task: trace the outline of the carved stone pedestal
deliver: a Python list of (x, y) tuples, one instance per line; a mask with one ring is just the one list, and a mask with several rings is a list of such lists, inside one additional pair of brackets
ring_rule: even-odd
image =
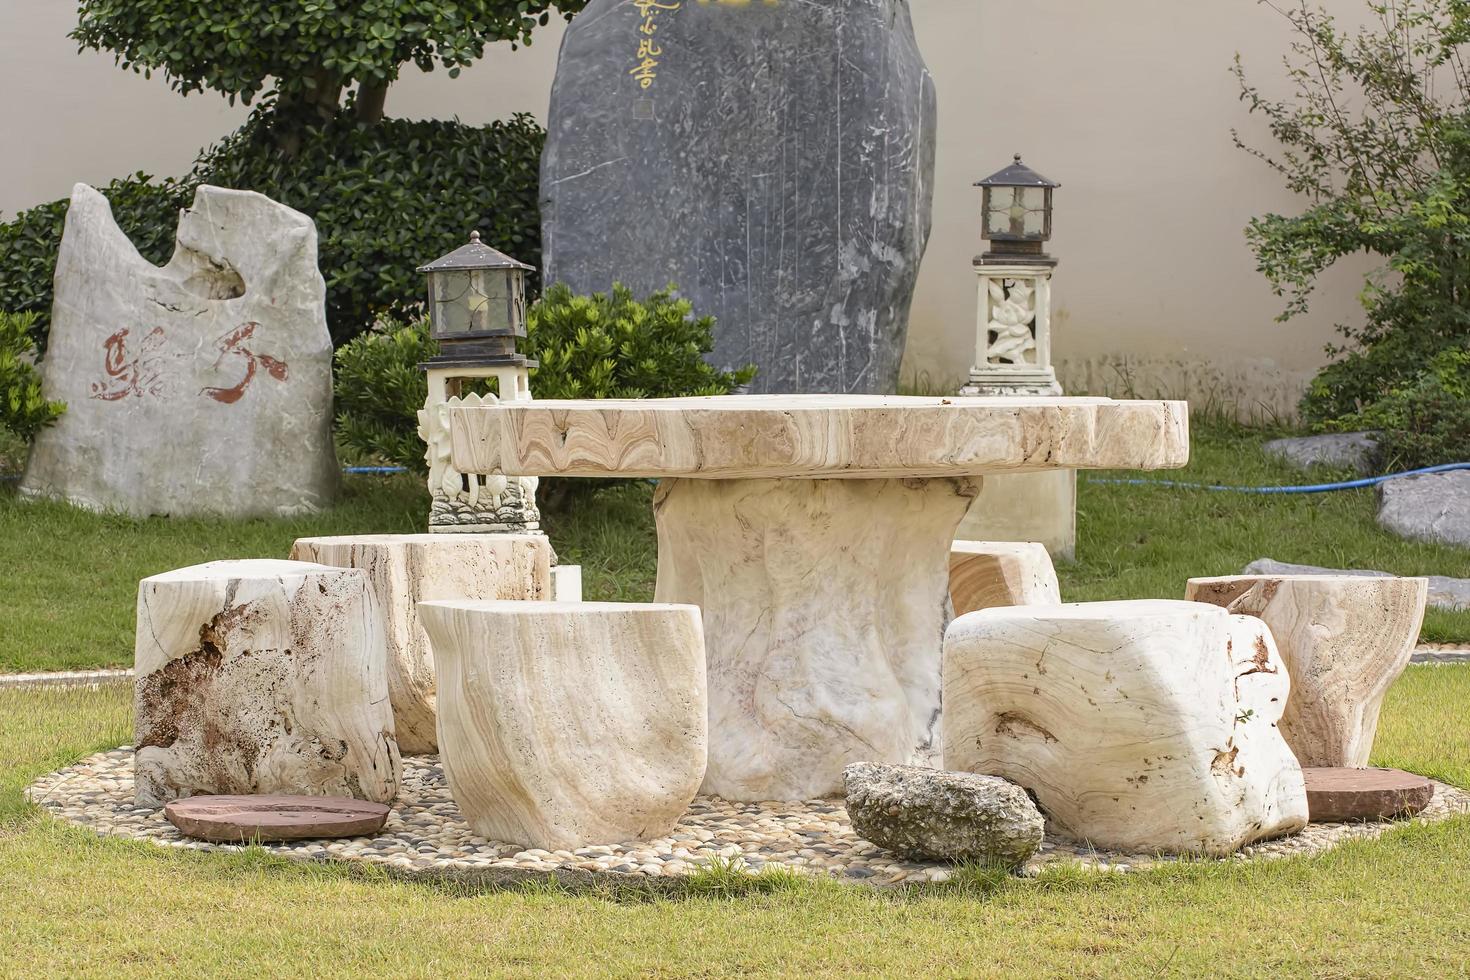
[(997, 265), (977, 261), (974, 268), (979, 279), (979, 305), (975, 360), (968, 382), (959, 393), (968, 396), (1056, 396), (1062, 393), (1051, 364), (1050, 314), (1052, 265)]
[[(526, 369), (517, 365), (477, 367), (427, 368), (428, 394), (424, 409), (418, 413), (420, 438), (424, 439), (429, 470), (428, 484), (432, 500), (429, 527), (431, 533), (522, 533), (538, 531), (540, 514), (534, 495), (539, 481), (534, 477), (465, 473), (452, 465), (449, 414), (455, 406), (479, 407), (531, 400)], [(502, 395), (459, 394), (461, 379), (496, 378)]]
[(934, 761), (940, 706), (940, 641), (945, 627), (949, 543), (978, 486), (966, 479), (907, 480), (662, 480), (654, 502), (659, 538), (658, 601), (695, 603), (703, 609), (709, 664), (711, 746), (704, 792), (735, 800), (801, 800), (841, 794), (843, 767), (861, 761), (922, 764)]

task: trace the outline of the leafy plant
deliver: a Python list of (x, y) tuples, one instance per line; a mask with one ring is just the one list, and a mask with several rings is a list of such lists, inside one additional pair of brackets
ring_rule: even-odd
[[(531, 371), (531, 387), (535, 398), (648, 398), (727, 394), (754, 377), (754, 366), (727, 373), (710, 366), (702, 357), (713, 349), (713, 317), (695, 317), (688, 301), (675, 298), (671, 287), (638, 302), (627, 288), (616, 283), (610, 293), (579, 297), (563, 284), (553, 285), (529, 311), (524, 353), (541, 363)], [(390, 319), (337, 349), (335, 375), (338, 440), (349, 455), (424, 471), (424, 447), (417, 435), (417, 414), (427, 395), (426, 378), (417, 366), (438, 352), (426, 318), (405, 324)], [(568, 494), (607, 485), (601, 481), (542, 481), (543, 505), (554, 509)]]
[(753, 364), (732, 372), (719, 371), (701, 357), (713, 349), (714, 317), (694, 317), (690, 302), (675, 297), (672, 285), (641, 302), (623, 285), (615, 282), (611, 292), (578, 297), (564, 283), (551, 286), (528, 314), (527, 354), (541, 363), (532, 374), (532, 387), (537, 398), (653, 398), (725, 394), (748, 383), (756, 373)]
[[(554, 0), (288, 0), (270, 3), (201, 4), (193, 0), (79, 0), (79, 23), (71, 35), (84, 48), (113, 51), (118, 66), (148, 75), (159, 70), (180, 94), (211, 90), (247, 104), (262, 94), (277, 111), (279, 137), (294, 151), (295, 127), (318, 124), (336, 116), (345, 89), (356, 86), (352, 101), (355, 116), (370, 123), (381, 119), (386, 92), (408, 62), (427, 72), (442, 64), (452, 76), (482, 57), (487, 44), (498, 41), (529, 44), (536, 27), (548, 23)], [(587, 0), (558, 0), (554, 6), (567, 18), (581, 10)]]
[(1366, 282), (1361, 298), (1367, 315), (1363, 326), (1338, 326), (1346, 342), (1327, 349), (1337, 359), (1319, 375), (1302, 404), (1303, 416), (1319, 426), (1340, 424), (1393, 392), (1413, 387), (1425, 365), (1439, 351), (1463, 347), (1470, 338), (1470, 63), (1470, 0), (1369, 0), (1370, 25), (1351, 32), (1340, 28), (1329, 14), (1301, 0), (1285, 7), (1261, 0), (1287, 18), (1296, 35), (1285, 63), (1294, 92), (1284, 99), (1269, 98), (1247, 80), (1239, 58), (1235, 64), (1243, 101), (1263, 116), (1280, 147), (1270, 152), (1247, 146), (1237, 132), (1235, 141), (1284, 176), (1288, 188), (1308, 198), (1308, 209), (1296, 216), (1269, 214), (1252, 221), (1246, 233), (1261, 268), (1278, 294), (1289, 297), (1281, 320), (1305, 311), (1317, 276), (1343, 256), (1364, 252), (1382, 257), (1385, 264)]
[(15, 314), (0, 311), (0, 426), (23, 441), (28, 441), (43, 428), (54, 423), (66, 410), (65, 402), (48, 400), (43, 397), (41, 377), (29, 358), (36, 351), (30, 334), (34, 319), (32, 314)]
[(349, 458), (407, 467), (418, 472), (426, 472), (424, 443), (417, 434), (417, 414), (427, 398), (426, 374), (417, 366), (437, 354), (437, 345), (429, 335), (426, 319), (407, 324), (388, 318), (366, 333), (339, 348), (334, 355), (334, 385), (337, 440)]
[(1377, 430), (1378, 452), (1387, 471), (1405, 470), (1454, 462), (1470, 462), (1470, 350), (1461, 348), (1441, 352), (1430, 361), (1428, 369), (1406, 386), (1389, 392), (1360, 414), (1338, 421), (1338, 425)]

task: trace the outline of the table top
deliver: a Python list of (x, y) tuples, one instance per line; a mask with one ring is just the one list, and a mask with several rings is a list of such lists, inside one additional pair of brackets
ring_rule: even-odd
[(934, 478), (1055, 469), (1164, 469), (1184, 466), (1188, 459), (1188, 412), (1186, 402), (1056, 397), (934, 397), (839, 395), (739, 395), (694, 398), (504, 402), (497, 405), (451, 405), (452, 464), (462, 472), (536, 476), (739, 479), (746, 478)]

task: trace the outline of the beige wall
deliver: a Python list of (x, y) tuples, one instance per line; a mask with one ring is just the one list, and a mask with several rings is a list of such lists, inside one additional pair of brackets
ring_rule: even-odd
[[(1022, 150), (1028, 162), (1064, 184), (1056, 200), (1056, 354), (1071, 390), (1167, 393), (1240, 406), (1287, 410), (1321, 358), (1333, 322), (1356, 314), (1353, 269), (1335, 275), (1310, 319), (1283, 325), (1272, 319), (1281, 306), (1257, 273), (1240, 231), (1253, 214), (1297, 206), (1272, 173), (1230, 144), (1230, 127), (1260, 132), (1238, 101), (1228, 68), (1236, 50), (1263, 73), (1275, 72), (1287, 38), (1278, 17), (1252, 0), (911, 0), (920, 44), (937, 80), (940, 109), (935, 225), (917, 294), (905, 373), (941, 385), (959, 381), (972, 357), (975, 297), (970, 258), (979, 250), (974, 183)], [(115, 69), (107, 56), (77, 53), (65, 36), (76, 16), (69, 0), (0, 0), (0, 212), (65, 195), (75, 180), (98, 182), (132, 170), (182, 173), (198, 147), (230, 131), (245, 112), (209, 94), (178, 98), (157, 78), (150, 81)], [(544, 117), (561, 28), (554, 24), (528, 49), (512, 53), (506, 45), (458, 79), (413, 73), (389, 93), (390, 115), (454, 117), (477, 124), (523, 108)], [(1361, 0), (1328, 0), (1328, 6), (1352, 13)]]

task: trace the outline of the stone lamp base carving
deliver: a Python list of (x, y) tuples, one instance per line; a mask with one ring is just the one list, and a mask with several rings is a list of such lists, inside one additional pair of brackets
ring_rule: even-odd
[(480, 475), (463, 473), (454, 468), (451, 459), (449, 412), (452, 405), (477, 406), (498, 404), (497, 396), (475, 394), (435, 400), (431, 392), (430, 400), (419, 414), (419, 434), (427, 446), (426, 460), (429, 466), (429, 487), (432, 499), (429, 526), (430, 533), (523, 533), (538, 531), (540, 514), (534, 496), (539, 481), (534, 477), (510, 477), (500, 474)]

